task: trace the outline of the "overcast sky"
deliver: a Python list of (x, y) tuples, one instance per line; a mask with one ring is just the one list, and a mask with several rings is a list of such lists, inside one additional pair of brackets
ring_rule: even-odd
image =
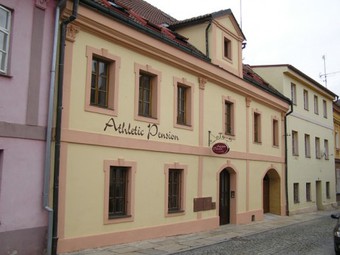
[(256, 65), (277, 64), (290, 64), (292, 65), (316, 81), (325, 86), (324, 77), (320, 78), (320, 74), (324, 74), (324, 61), (322, 57), (325, 54), (327, 79), (327, 88), (340, 96), (340, 0), (240, 0), (213, 0), (209, 1), (187, 0), (146, 0), (146, 1), (177, 19), (181, 20), (225, 9), (231, 9), (240, 26), (242, 25), (242, 29), (247, 41), (247, 45), (243, 52), (243, 62), (246, 64)]

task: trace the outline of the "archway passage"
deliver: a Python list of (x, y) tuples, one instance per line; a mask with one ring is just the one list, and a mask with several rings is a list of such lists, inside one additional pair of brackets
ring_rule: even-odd
[(220, 187), (219, 192), (219, 196), (220, 200), (219, 207), (220, 225), (230, 224), (230, 174), (228, 170), (224, 169), (220, 174), (220, 179), (219, 177), (220, 182), (219, 187)]
[(271, 213), (281, 215), (281, 180), (279, 175), (276, 170), (272, 169), (270, 169), (266, 174), (263, 179), (263, 212), (266, 213)]

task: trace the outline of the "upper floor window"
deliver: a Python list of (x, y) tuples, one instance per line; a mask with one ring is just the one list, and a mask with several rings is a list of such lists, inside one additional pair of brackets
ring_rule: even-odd
[(226, 100), (224, 102), (224, 130), (226, 135), (234, 135), (234, 103)]
[(115, 56), (111, 54), (105, 49), (97, 49), (87, 46), (86, 52), (87, 60), (86, 92), (85, 106), (85, 110), (98, 113), (116, 116), (118, 112), (118, 97), (118, 90), (119, 74), (118, 70), (120, 65), (120, 58)]
[(327, 118), (327, 104), (326, 100), (323, 100), (323, 117), (326, 118)]
[(0, 6), (0, 73), (7, 74), (8, 70), (8, 64), (9, 46), (10, 32), (11, 34), (10, 28), (11, 30), (11, 11), (7, 9), (2, 6)]
[(298, 104), (297, 103), (296, 96), (296, 85), (293, 83), (291, 83), (291, 99), (294, 105)]
[(292, 131), (292, 152), (293, 156), (297, 156), (299, 155), (298, 142), (298, 132), (296, 131)]
[(180, 83), (178, 83), (177, 86), (177, 124), (182, 125), (190, 126), (191, 124), (191, 116), (192, 118), (191, 109), (191, 104), (192, 98), (191, 100), (192, 94), (191, 87)]
[(339, 141), (340, 137), (339, 134), (336, 130), (335, 133), (335, 148), (338, 149), (340, 148), (340, 139)]
[(279, 124), (278, 120), (274, 119), (273, 120), (273, 146), (279, 146)]
[(232, 52), (231, 41), (229, 39), (225, 38), (224, 39), (224, 57), (230, 60), (232, 60)]
[(135, 118), (141, 120), (152, 122), (157, 122), (159, 119), (159, 109), (160, 77), (160, 73), (155, 70), (149, 66), (142, 66), (137, 64), (135, 65), (136, 81), (136, 106), (135, 111), (136, 115)]
[(315, 155), (317, 159), (320, 159), (321, 158), (320, 143), (320, 139), (319, 137), (315, 137)]
[(303, 91), (304, 103), (304, 108), (305, 110), (309, 110), (309, 104), (308, 95), (308, 91), (306, 90)]
[(261, 114), (257, 112), (254, 112), (254, 117), (253, 115), (254, 119), (253, 121), (254, 127), (253, 125), (254, 138), (254, 142), (259, 143), (261, 143)]
[(305, 156), (306, 158), (310, 158), (311, 157), (310, 154), (310, 135), (306, 134), (305, 135)]
[(326, 160), (330, 159), (329, 158), (329, 145), (328, 140), (325, 139), (324, 142), (324, 155)]
[(314, 112), (315, 114), (319, 114), (319, 109), (318, 100), (318, 96), (314, 95)]

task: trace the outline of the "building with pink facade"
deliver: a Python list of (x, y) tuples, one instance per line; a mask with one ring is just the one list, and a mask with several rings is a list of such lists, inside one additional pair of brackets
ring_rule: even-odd
[(0, 0), (0, 7), (0, 254), (45, 254), (47, 247), (48, 215), (48, 204), (43, 201), (48, 199), (48, 194), (44, 190), (44, 181), (48, 175), (45, 165), (45, 153), (51, 73), (51, 65), (56, 1), (36, 0)]

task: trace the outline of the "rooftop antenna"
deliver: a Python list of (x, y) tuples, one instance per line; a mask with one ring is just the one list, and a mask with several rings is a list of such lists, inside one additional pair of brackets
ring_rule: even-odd
[(240, 25), (242, 31), (242, 0), (240, 0)]
[(324, 74), (320, 74), (319, 76), (320, 78), (324, 77), (325, 86), (327, 89), (327, 78), (330, 74), (331, 75), (335, 74), (340, 73), (340, 71), (329, 73), (326, 72), (326, 58), (324, 54), (322, 57), (322, 58), (324, 61)]

